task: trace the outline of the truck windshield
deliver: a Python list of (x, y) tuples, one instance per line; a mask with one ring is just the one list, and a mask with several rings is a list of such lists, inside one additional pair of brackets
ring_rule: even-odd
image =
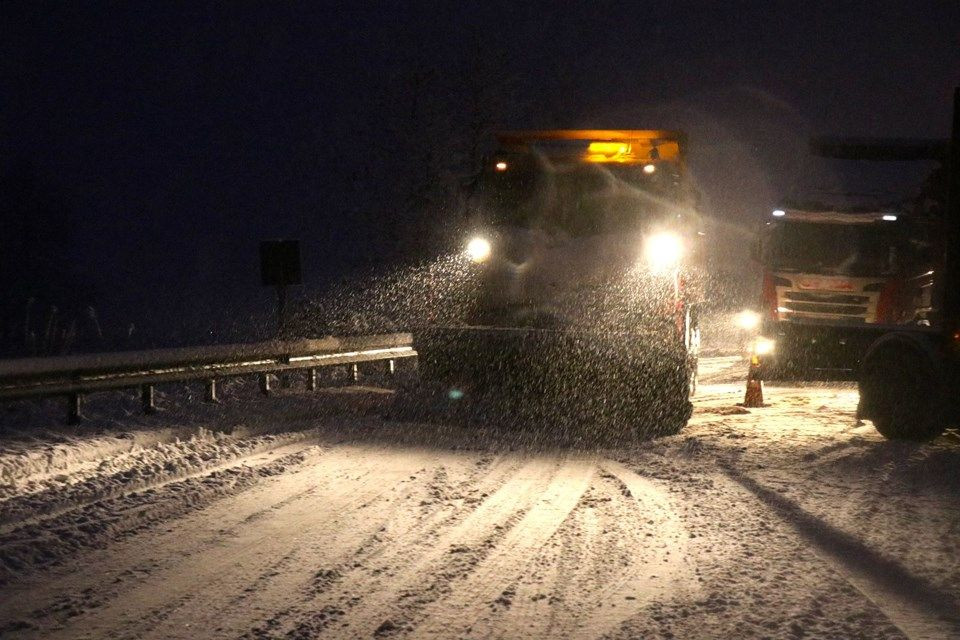
[(675, 210), (681, 202), (683, 193), (682, 181), (676, 167), (667, 163), (658, 164), (653, 172), (647, 173), (641, 164), (626, 164), (575, 162), (551, 164), (530, 154), (520, 154), (504, 159), (481, 175), (471, 202), (490, 223), (560, 231), (575, 237), (642, 229), (649, 222)]
[(764, 245), (763, 262), (773, 270), (856, 276), (887, 276), (897, 274), (900, 269), (900, 249), (894, 224), (885, 223), (863, 224), (829, 224), (785, 221), (771, 224)]

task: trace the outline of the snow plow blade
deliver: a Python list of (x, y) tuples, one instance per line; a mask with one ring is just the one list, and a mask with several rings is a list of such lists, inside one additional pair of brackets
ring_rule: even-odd
[(514, 328), (463, 327), (429, 329), (414, 334), (414, 345), (418, 353), (419, 384), (412, 392), (418, 399), (408, 406), (426, 415), (408, 417), (430, 418), (430, 414), (515, 427), (541, 426), (557, 430), (623, 438), (652, 437), (676, 433), (685, 425), (693, 409), (689, 401), (689, 372), (683, 346), (638, 333)]

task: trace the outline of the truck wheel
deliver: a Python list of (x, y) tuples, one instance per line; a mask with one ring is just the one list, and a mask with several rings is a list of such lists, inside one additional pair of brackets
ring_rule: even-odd
[(652, 410), (647, 412), (650, 416), (648, 425), (640, 429), (636, 435), (644, 439), (677, 434), (684, 428), (692, 415), (691, 390), (691, 379), (694, 373), (687, 367), (677, 366), (674, 375), (669, 375), (662, 378), (663, 386), (657, 389), (656, 398), (645, 398), (644, 402), (649, 405)]
[(861, 416), (872, 420), (878, 431), (886, 438), (906, 440), (927, 440), (938, 436), (945, 429), (945, 397), (941, 372), (936, 353), (931, 346), (918, 339), (900, 334), (889, 334), (876, 342), (868, 351), (863, 360), (859, 383)]

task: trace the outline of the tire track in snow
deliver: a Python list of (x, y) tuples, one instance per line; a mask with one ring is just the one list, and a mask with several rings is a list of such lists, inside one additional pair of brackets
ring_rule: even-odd
[(897, 562), (878, 553), (850, 534), (840, 530), (805, 510), (796, 503), (725, 462), (721, 461), (719, 465), (728, 478), (752, 494), (799, 534), (819, 557), (876, 607), (911, 640), (938, 640), (942, 638), (960, 637), (960, 601), (955, 595), (942, 592), (908, 571)]
[[(464, 508), (434, 501), (425, 506), (426, 500), (421, 500), (420, 509), (425, 511), (412, 526), (403, 522), (404, 512), (399, 513), (402, 521), (396, 524), (389, 521), (377, 534), (376, 539), (354, 544), (352, 551), (337, 559), (326, 558), (319, 554), (303, 554), (303, 568), (309, 572), (309, 579), (292, 593), (290, 588), (277, 583), (268, 585), (265, 592), (257, 594), (257, 601), (273, 603), (260, 608), (270, 616), (263, 615), (241, 627), (231, 627), (228, 633), (252, 637), (277, 636), (282, 628), (295, 631), (306, 627), (318, 631), (332, 620), (324, 612), (335, 612), (342, 616), (341, 606), (348, 608), (355, 592), (376, 590), (378, 576), (389, 576), (393, 564), (402, 565), (404, 557), (415, 554), (417, 545), (429, 544), (437, 531), (463, 518)], [(488, 458), (474, 461), (467, 457), (460, 462), (476, 468), (467, 470), (451, 491), (468, 491), (480, 496), (492, 492), (520, 465), (518, 459)], [(420, 478), (412, 488), (424, 498), (436, 497), (436, 485), (432, 482), (424, 486)], [(445, 455), (446, 464), (435, 470), (434, 479), (451, 468), (449, 454)], [(405, 506), (412, 511), (410, 500)], [(415, 493), (411, 500), (418, 500)], [(339, 600), (333, 597), (339, 593)]]
[[(329, 457), (321, 455), (309, 466), (288, 467), (293, 473), (277, 474), (274, 464), (243, 466), (244, 470), (264, 481), (234, 493), (220, 496), (230, 498), (209, 504), (186, 491), (181, 485), (203, 480), (197, 479), (169, 485), (162, 491), (147, 490), (148, 506), (169, 499), (187, 503), (189, 510), (177, 523), (177, 527), (164, 530), (155, 527), (138, 536), (119, 541), (104, 550), (94, 550), (47, 574), (20, 582), (7, 591), (14, 595), (0, 604), (1, 617), (24, 616), (38, 620), (60, 611), (65, 616), (98, 606), (116, 595), (121, 588), (127, 589), (149, 580), (151, 575), (167, 570), (188, 557), (202, 558), (208, 549), (222, 546), (224, 538), (234, 537), (240, 529), (254, 521), (277, 513), (279, 508), (311, 496), (319, 487), (338, 481), (343, 468), (352, 469), (370, 453), (367, 447), (343, 446), (335, 448), (337, 454)], [(315, 477), (316, 481), (295, 483), (291, 479)], [(112, 520), (116, 517), (108, 510), (104, 519)], [(96, 593), (94, 598), (78, 595)]]
[[(390, 487), (371, 476), (388, 466), (383, 458), (368, 449), (351, 449), (334, 457), (321, 456), (316, 465), (303, 468), (296, 474), (273, 475), (285, 490), (274, 495), (276, 501), (265, 505), (242, 494), (214, 507), (212, 514), (206, 514), (202, 503), (188, 505), (192, 512), (178, 527), (151, 537), (154, 543), (146, 550), (133, 539), (122, 554), (113, 553), (106, 556), (108, 566), (102, 574), (92, 570), (93, 586), (84, 572), (73, 571), (56, 590), (70, 598), (75, 593), (95, 592), (100, 600), (74, 613), (66, 613), (72, 626), (81, 626), (90, 638), (119, 633), (123, 637), (135, 637), (150, 625), (168, 617), (169, 613), (210, 587), (231, 577), (230, 570), (247, 572), (251, 564), (272, 562), (286, 550), (281, 546), (293, 537), (309, 535), (308, 524), (314, 519), (325, 519), (327, 511), (318, 510), (314, 499), (327, 488), (340, 494), (342, 499), (330, 502), (343, 513), (368, 493), (359, 490), (354, 496), (345, 489), (372, 486), (375, 492), (386, 492)], [(117, 566), (130, 566), (129, 559), (143, 564), (146, 555), (162, 558), (141, 575), (131, 577)], [(37, 622), (56, 626), (64, 620), (57, 614), (56, 595), (41, 589), (41, 595), (54, 602), (46, 607), (49, 614)], [(64, 637), (77, 637), (76, 633), (62, 632)], [(264, 512), (271, 512), (271, 518), (257, 517)], [(59, 637), (46, 632), (42, 637)], [(294, 475), (298, 482), (288, 482)], [(121, 589), (112, 582), (121, 582)]]
[[(405, 453), (400, 467), (390, 461), (380, 461), (376, 469), (365, 470), (365, 475), (377, 474), (377, 478), (370, 477), (362, 486), (350, 490), (349, 504), (344, 505), (339, 496), (314, 495), (311, 508), (324, 514), (322, 522), (312, 522), (312, 517), (290, 521), (290, 514), (279, 512), (274, 515), (289, 527), (300, 530), (299, 534), (281, 540), (271, 539), (268, 549), (259, 551), (250, 560), (238, 564), (235, 576), (228, 585), (220, 585), (216, 591), (199, 593), (182, 603), (138, 638), (187, 639), (195, 636), (189, 630), (185, 632), (180, 621), (184, 619), (215, 629), (219, 635), (240, 634), (265, 612), (295, 602), (297, 592), (319, 579), (326, 580), (337, 572), (316, 568), (336, 566), (339, 559), (353, 558), (360, 547), (381, 544), (384, 525), (392, 516), (409, 509), (409, 499), (417, 488), (405, 482), (416, 467), (434, 462), (434, 455), (423, 453)], [(246, 596), (256, 596), (251, 607)]]
[(453, 590), (450, 594), (426, 607), (418, 616), (424, 621), (415, 628), (415, 636), (449, 636), (464, 633), (486, 612), (486, 607), (508, 594), (508, 590), (526, 571), (531, 560), (559, 528), (579, 502), (581, 497), (589, 486), (596, 467), (594, 459), (570, 459), (565, 461), (550, 483), (522, 518), (464, 578), (451, 584)]
[[(334, 512), (342, 519), (396, 488), (395, 483), (425, 464), (431, 458), (427, 453), (385, 456), (370, 452), (347, 471), (347, 476), (329, 484), (329, 491), (317, 490), (315, 500), (299, 501), (281, 507), (270, 518), (258, 519), (238, 528), (234, 535), (203, 554), (202, 563), (183, 562), (121, 597), (83, 623), (88, 637), (99, 638), (110, 632), (110, 638), (150, 638), (155, 630), (163, 631), (161, 638), (195, 638), (197, 631), (179, 624), (180, 611), (199, 596), (204, 596), (200, 606), (205, 608), (207, 594), (213, 590), (230, 590), (243, 584), (248, 574), (262, 575), (274, 563), (310, 538), (316, 537), (333, 541), (341, 522), (329, 515)], [(330, 546), (331, 553), (345, 553), (356, 539), (370, 533), (380, 524), (361, 517), (347, 538), (347, 547)], [(65, 637), (78, 637), (69, 633)]]
[[(0, 604), (0, 617), (23, 616), (34, 619), (57, 617), (52, 611), (74, 616), (87, 609), (99, 606), (124, 589), (148, 580), (151, 574), (168, 568), (173, 557), (178, 562), (187, 557), (200, 555), (210, 547), (220, 545), (224, 537), (233, 535), (238, 527), (283, 503), (288, 503), (307, 496), (316, 486), (308, 485), (293, 493), (277, 489), (275, 481), (280, 470), (303, 473), (303, 464), (313, 457), (308, 455), (295, 465), (285, 466), (283, 460), (270, 462), (271, 457), (260, 455), (261, 464), (249, 465), (250, 459), (240, 466), (250, 479), (249, 486), (239, 481), (225, 493), (219, 492), (214, 495), (192, 492), (191, 485), (203, 486), (220, 473), (212, 470), (206, 478), (200, 476), (169, 484), (162, 490), (149, 489), (124, 501), (107, 501), (98, 515), (107, 521), (115, 521), (129, 511), (130, 519), (137, 530), (145, 529), (140, 536), (124, 535), (122, 528), (112, 546), (94, 550), (75, 549), (79, 555), (69, 558), (63, 566), (49, 569), (47, 573), (19, 581), (7, 589), (14, 596)], [(181, 517), (176, 528), (162, 530), (157, 526), (166, 519)], [(143, 507), (131, 509), (126, 502), (131, 499), (147, 499)], [(212, 514), (211, 523), (197, 521), (197, 514)], [(324, 459), (321, 455), (314, 465), (324, 465)], [(95, 598), (77, 596), (96, 592)], [(173, 501), (172, 511), (162, 505)], [(180, 526), (190, 534), (182, 536)]]
[(619, 463), (603, 459), (599, 476), (555, 535), (553, 544), (546, 544), (528, 561), (528, 569), (511, 590), (514, 596), (501, 599), (470, 631), (471, 637), (524, 638), (596, 638), (619, 629), (623, 622), (640, 613), (652, 600), (689, 597), (697, 588), (687, 553), (687, 533), (664, 490), (658, 483), (639, 476)]
[(319, 448), (309, 443), (282, 450), (283, 455), (268, 455), (266, 461), (253, 466), (240, 462), (223, 469), (217, 469), (118, 497), (98, 501), (42, 521), (21, 526), (0, 537), (0, 545), (5, 549), (0, 566), (0, 586), (21, 581), (34, 572), (84, 552), (127, 537), (165, 520), (174, 519), (221, 498), (241, 492), (257, 484), (262, 478), (277, 474), (304, 463), (312, 453), (319, 453)]
[(628, 508), (623, 517), (627, 519), (634, 518), (637, 524), (646, 523), (639, 528), (655, 535), (645, 537), (650, 543), (637, 548), (645, 553), (628, 567), (616, 580), (606, 585), (592, 601), (619, 603), (614, 613), (598, 608), (588, 617), (579, 621), (575, 632), (570, 634), (570, 638), (597, 638), (617, 629), (625, 621), (638, 613), (652, 600), (688, 595), (696, 589), (696, 582), (688, 557), (688, 531), (673, 508), (669, 494), (655, 482), (639, 475), (621, 463), (608, 459), (601, 462), (601, 468), (613, 476), (623, 487), (622, 495)]
[(470, 570), (480, 556), (489, 552), (539, 497), (557, 471), (561, 461), (554, 457), (537, 456), (525, 460), (464, 518), (445, 530), (439, 532), (426, 544), (397, 555), (398, 566), (381, 572), (373, 579), (364, 571), (355, 571), (338, 583), (336, 588), (309, 603), (311, 613), (285, 621), (282, 626), (270, 630), (272, 635), (303, 639), (325, 634), (343, 637), (369, 637), (376, 633), (383, 634), (385, 626), (399, 628), (426, 606), (449, 590), (449, 583)]
[[(284, 619), (300, 613), (304, 603), (336, 582), (358, 561), (367, 562), (384, 554), (402, 554), (405, 548), (395, 540), (417, 539), (450, 514), (443, 504), (435, 503), (417, 513), (412, 505), (428, 497), (434, 488), (434, 482), (425, 482), (425, 477), (432, 468), (436, 477), (439, 471), (451, 471), (460, 479), (458, 484), (482, 484), (484, 479), (476, 477), (492, 472), (488, 464), (478, 465), (474, 459), (437, 451), (427, 454), (423, 467), (396, 483), (402, 490), (396, 494), (384, 494), (345, 514), (336, 514), (327, 531), (314, 531), (308, 539), (298, 541), (281, 560), (265, 568), (254, 579), (223, 593), (206, 594), (176, 612), (176, 619), (183, 618), (207, 623), (223, 637), (237, 637), (254, 627), (260, 631), (277, 626)], [(151, 630), (144, 638), (178, 638), (175, 619)], [(414, 456), (411, 461), (415, 463), (421, 459)]]

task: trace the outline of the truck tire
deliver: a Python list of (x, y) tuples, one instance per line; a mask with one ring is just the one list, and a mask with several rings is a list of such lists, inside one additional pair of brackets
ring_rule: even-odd
[(867, 352), (862, 363), (859, 381), (860, 401), (859, 412), (861, 417), (871, 419), (879, 432), (888, 439), (905, 440), (929, 440), (941, 434), (946, 426), (946, 399), (942, 367), (937, 352), (931, 344), (921, 337), (898, 333), (886, 335), (875, 342)]
[(639, 403), (653, 407), (641, 412), (648, 417), (646, 421), (637, 425), (636, 438), (646, 439), (677, 434), (685, 427), (692, 414), (693, 406), (689, 400), (695, 389), (696, 372), (688, 367), (677, 367), (674, 373), (664, 377), (664, 385), (656, 390), (656, 399), (646, 398), (638, 399)]

